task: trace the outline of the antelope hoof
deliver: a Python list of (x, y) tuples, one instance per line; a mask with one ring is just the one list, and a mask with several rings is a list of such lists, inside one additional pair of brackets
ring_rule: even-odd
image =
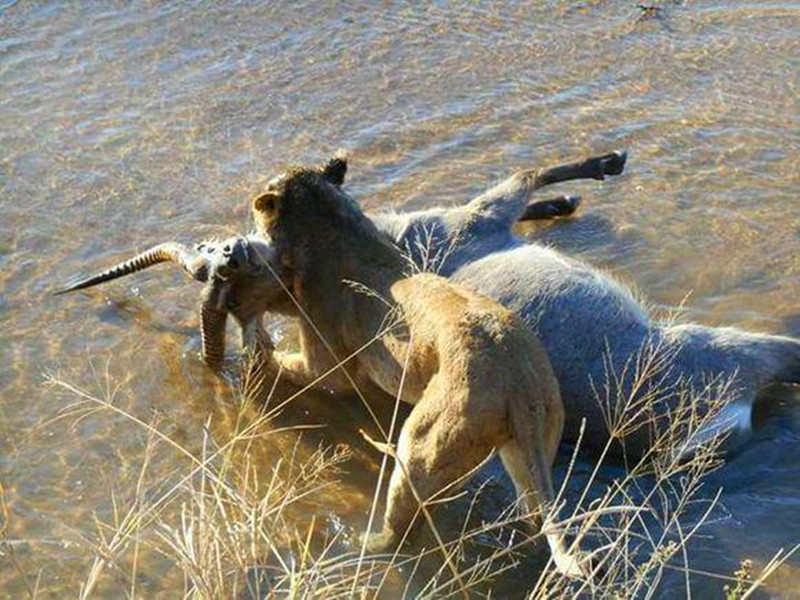
[(616, 151), (602, 157), (602, 171), (604, 175), (610, 175), (612, 176), (622, 174), (627, 158), (627, 151)]

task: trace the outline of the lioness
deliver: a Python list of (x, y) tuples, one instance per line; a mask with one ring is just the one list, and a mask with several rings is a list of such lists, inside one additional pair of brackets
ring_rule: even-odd
[[(274, 353), (271, 358), (296, 381), (310, 381), (332, 370), (325, 383), (334, 387), (349, 380), (370, 382), (414, 406), (399, 435), (382, 531), (368, 535), (366, 543), (370, 553), (395, 548), (416, 516), (419, 503), (459, 480), (497, 450), (528, 512), (554, 501), (551, 470), (564, 425), (564, 413), (556, 377), (540, 342), (528, 331), (520, 319), (498, 303), (432, 274), (407, 275), (408, 263), (388, 237), (377, 229), (341, 187), (347, 165), (335, 157), (323, 169), (295, 168), (269, 182), (265, 192), (253, 199), (252, 207), (259, 233), (272, 239), (275, 259), (281, 264), (298, 310), (306, 318), (300, 319), (300, 352), (291, 354)], [(558, 571), (575, 577), (585, 573), (575, 554), (568, 553), (561, 531), (549, 527), (546, 536)], [(338, 369), (337, 364), (346, 357), (353, 357)]]

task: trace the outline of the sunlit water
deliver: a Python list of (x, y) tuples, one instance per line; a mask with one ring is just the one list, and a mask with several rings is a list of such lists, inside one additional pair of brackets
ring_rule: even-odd
[[(136, 483), (146, 431), (110, 413), (52, 421), (73, 399), (42, 385), (48, 371), (100, 394), (107, 381), (122, 385), (115, 402), (146, 420), (159, 413), (162, 429), (192, 450), (199, 450), (206, 418), (223, 430), (236, 393), (209, 374), (197, 356), (196, 288), (167, 267), (89, 293), (55, 298), (48, 293), (75, 274), (91, 272), (155, 243), (172, 239), (188, 242), (249, 229), (247, 201), (266, 177), (289, 163), (321, 160), (342, 145), (352, 153), (349, 189), (368, 209), (416, 207), (461, 202), (513, 170), (621, 148), (631, 151), (627, 173), (609, 182), (573, 184), (562, 191), (582, 194), (585, 202), (576, 218), (523, 231), (601, 267), (637, 286), (658, 310), (676, 310), (686, 319), (773, 332), (800, 334), (800, 222), (797, 88), (800, 6), (797, 2), (665, 1), (657, 18), (642, 19), (634, 1), (542, 2), (484, 7), (467, 2), (422, 8), (393, 3), (365, 3), (341, 8), (313, 3), (260, 4), (140, 3), (35, 4), (5, 0), (0, 8), (0, 207), (0, 353), (0, 471), (17, 563), (42, 595), (75, 596), (91, 565), (91, 553), (80, 539), (95, 539), (94, 516), (110, 519), (112, 489), (124, 495)], [(778, 549), (800, 543), (800, 407), (790, 394), (763, 415), (754, 441), (709, 481), (709, 496), (721, 485), (727, 517), (706, 528), (689, 550), (692, 566), (701, 571), (730, 574), (745, 556), (762, 566)], [(358, 452), (330, 503), (317, 498), (316, 510), (330, 529), (363, 527), (377, 469), (377, 457), (355, 438), (368, 417), (357, 402), (330, 409), (322, 400), (284, 414), (285, 423), (327, 423), (322, 440), (353, 443)], [(158, 556), (142, 556), (138, 593), (176, 595), (184, 583)], [(800, 597), (800, 560), (795, 558), (774, 577), (768, 591), (781, 597)], [(0, 590), (10, 598), (22, 595), (26, 587), (6, 554), (0, 557)], [(507, 485), (494, 486), (481, 509), (489, 519), (512, 497)], [(511, 597), (530, 586), (532, 575), (518, 568), (496, 594)], [(696, 597), (721, 594), (722, 581), (696, 574), (690, 579)], [(129, 584), (109, 573), (97, 593), (115, 598)], [(683, 594), (683, 574), (672, 574), (665, 595)], [(177, 465), (162, 461), (151, 467), (156, 476), (171, 474)], [(265, 461), (282, 450), (264, 445)]]

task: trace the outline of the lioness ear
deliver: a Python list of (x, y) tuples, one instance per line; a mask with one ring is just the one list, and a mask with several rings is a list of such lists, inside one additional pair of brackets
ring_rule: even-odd
[(339, 187), (343, 184), (347, 170), (347, 156), (342, 152), (337, 152), (327, 163), (322, 169), (322, 176), (330, 183), (338, 187)]
[(252, 204), (253, 210), (262, 213), (273, 215), (278, 210), (279, 200), (279, 196), (271, 191), (263, 193), (253, 199)]

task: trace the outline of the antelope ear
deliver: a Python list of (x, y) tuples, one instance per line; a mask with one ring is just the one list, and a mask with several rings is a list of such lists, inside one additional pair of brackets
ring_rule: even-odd
[(335, 186), (340, 187), (344, 182), (347, 169), (347, 158), (344, 152), (339, 151), (328, 161), (321, 171), (323, 178)]
[(267, 191), (254, 198), (252, 202), (252, 208), (254, 212), (264, 213), (270, 216), (274, 216), (279, 207), (279, 195), (272, 191)]

